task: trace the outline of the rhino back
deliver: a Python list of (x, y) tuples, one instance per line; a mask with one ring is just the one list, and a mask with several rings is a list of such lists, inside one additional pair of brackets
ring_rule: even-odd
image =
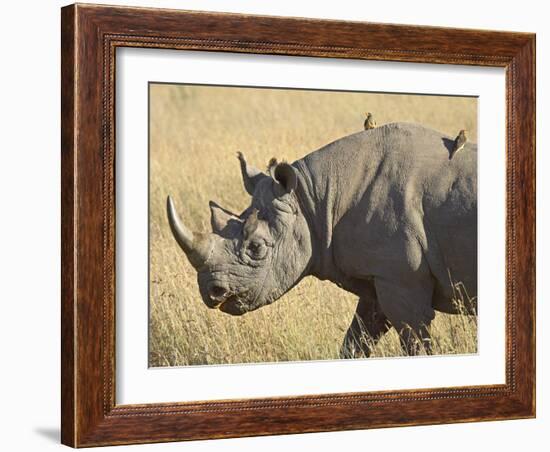
[[(449, 154), (452, 144), (452, 138), (430, 129), (415, 124), (393, 123), (342, 138), (294, 163), (306, 175), (308, 191), (313, 192), (310, 202), (319, 236), (323, 242), (321, 248), (339, 271), (354, 277), (369, 277), (381, 272), (395, 272), (404, 262), (410, 267), (420, 266), (425, 257), (433, 275), (441, 284), (441, 291), (448, 280), (447, 268), (451, 270), (454, 279), (463, 281), (472, 292), (476, 292), (477, 258), (477, 145), (469, 143), (449, 161)], [(329, 264), (325, 261), (324, 267), (327, 272)]]

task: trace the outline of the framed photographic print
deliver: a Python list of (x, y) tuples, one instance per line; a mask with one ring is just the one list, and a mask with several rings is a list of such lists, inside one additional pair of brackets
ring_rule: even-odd
[(535, 38), (532, 34), (75, 4), (62, 8), (62, 443), (76, 447), (522, 418), (535, 416)]

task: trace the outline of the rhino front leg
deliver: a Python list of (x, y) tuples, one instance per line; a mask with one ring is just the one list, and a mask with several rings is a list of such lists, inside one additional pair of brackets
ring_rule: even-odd
[(423, 351), (427, 354), (431, 354), (431, 343), (429, 331), (429, 326), (435, 315), (432, 305), (433, 283), (430, 277), (418, 279), (418, 275), (412, 274), (397, 281), (392, 281), (384, 279), (376, 279), (375, 284), (379, 303), (382, 310), (392, 325), (398, 332), (402, 346), (408, 355), (419, 355)]
[(373, 348), (379, 340), (390, 327), (386, 317), (379, 307), (374, 287), (369, 286), (359, 300), (354, 317), (344, 339), (340, 352), (340, 358), (353, 358), (370, 357)]

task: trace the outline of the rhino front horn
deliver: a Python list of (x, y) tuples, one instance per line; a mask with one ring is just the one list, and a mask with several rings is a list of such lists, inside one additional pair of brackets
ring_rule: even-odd
[(171, 230), (178, 244), (186, 254), (188, 259), (193, 266), (198, 270), (204, 265), (210, 253), (211, 247), (211, 236), (198, 233), (194, 233), (187, 228), (182, 222), (177, 213), (173, 201), (169, 195), (167, 198), (167, 215)]

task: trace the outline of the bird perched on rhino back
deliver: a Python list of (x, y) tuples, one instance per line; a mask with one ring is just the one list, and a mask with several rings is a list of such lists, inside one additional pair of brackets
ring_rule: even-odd
[(364, 129), (367, 130), (373, 129), (376, 128), (377, 125), (372, 113), (368, 112), (366, 114), (366, 118), (364, 122)]
[(454, 144), (454, 145), (449, 156), (449, 160), (451, 160), (455, 154), (463, 149), (467, 141), (466, 133), (466, 130), (462, 129), (459, 133), (455, 139)]
[(267, 167), (268, 172), (271, 174), (274, 169), (278, 164), (277, 158), (273, 157), (269, 160)]

